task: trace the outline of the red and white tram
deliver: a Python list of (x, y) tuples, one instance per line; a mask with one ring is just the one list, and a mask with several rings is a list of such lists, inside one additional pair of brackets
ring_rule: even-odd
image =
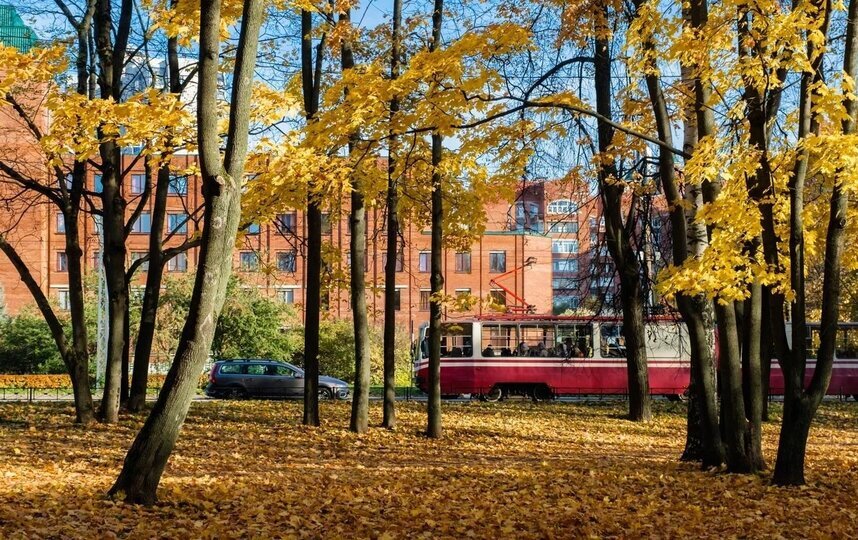
[[(515, 317), (517, 318), (473, 319), (442, 323), (441, 343), (441, 392), (445, 395), (471, 394), (493, 400), (509, 395), (526, 395), (538, 400), (569, 394), (627, 394), (627, 370), (621, 320), (615, 318), (549, 317)], [(684, 325), (672, 318), (647, 321), (645, 328), (651, 394), (681, 396), (688, 387), (690, 372), (688, 335)], [(845, 323), (838, 328), (836, 358), (828, 394), (858, 396), (858, 323)], [(423, 391), (427, 391), (428, 371), (428, 343), (425, 336), (429, 325), (423, 324), (420, 329), (414, 364), (416, 384)], [(783, 394), (783, 378), (777, 362), (772, 363), (770, 394)], [(811, 325), (808, 347), (814, 352), (818, 343), (818, 328)], [(809, 376), (816, 365), (810, 353), (807, 368)]]

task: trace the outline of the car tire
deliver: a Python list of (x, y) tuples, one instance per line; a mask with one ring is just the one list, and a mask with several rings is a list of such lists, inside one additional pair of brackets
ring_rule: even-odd
[(328, 388), (320, 387), (318, 393), (319, 400), (333, 400), (334, 396), (332, 389)]

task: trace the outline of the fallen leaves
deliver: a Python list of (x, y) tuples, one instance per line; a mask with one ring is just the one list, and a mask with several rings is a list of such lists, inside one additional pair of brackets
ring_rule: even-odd
[[(589, 536), (766, 536), (844, 537), (855, 533), (858, 518), (853, 495), (858, 477), (858, 405), (825, 402), (811, 436), (808, 453), (808, 486), (798, 490), (770, 486), (767, 476), (742, 476), (699, 471), (696, 466), (677, 462), (684, 440), (684, 410), (680, 405), (658, 404), (656, 420), (644, 426), (620, 419), (622, 404), (446, 404), (444, 439), (430, 440), (418, 435), (426, 420), (423, 404), (399, 403), (397, 432), (375, 429), (360, 437), (347, 431), (349, 404), (324, 403), (322, 429), (301, 427), (299, 402), (195, 402), (161, 485), (159, 505), (148, 509), (104, 499), (142, 418), (127, 416), (117, 426), (74, 427), (73, 410), (65, 404), (0, 404), (0, 448), (6, 448), (0, 468), (0, 538), (113, 536), (133, 538), (344, 537), (379, 538), (469, 538), (502, 537), (562, 538)], [(778, 422), (765, 424), (766, 457), (773, 461)], [(373, 422), (380, 420), (380, 405), (372, 407)]]

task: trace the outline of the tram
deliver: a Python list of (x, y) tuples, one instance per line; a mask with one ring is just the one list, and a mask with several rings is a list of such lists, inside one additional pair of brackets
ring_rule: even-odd
[[(514, 395), (530, 396), (535, 400), (545, 400), (564, 395), (622, 395), (628, 393), (626, 354), (621, 319), (604, 317), (535, 317), (519, 316), (513, 319), (466, 319), (442, 323), (441, 348), (441, 391), (443, 395), (467, 394), (491, 401)], [(676, 399), (686, 393), (690, 378), (690, 356), (688, 335), (684, 325), (676, 319), (664, 318), (646, 321), (645, 333), (650, 393)], [(858, 396), (858, 323), (845, 323), (838, 328), (836, 356), (829, 394)], [(414, 372), (417, 387), (427, 392), (428, 376), (428, 324), (420, 326), (418, 345), (415, 349)], [(784, 380), (776, 360), (772, 362), (770, 394), (783, 394)], [(810, 325), (807, 347), (815, 352), (819, 337), (819, 326)], [(816, 365), (810, 353), (807, 368), (809, 378)]]

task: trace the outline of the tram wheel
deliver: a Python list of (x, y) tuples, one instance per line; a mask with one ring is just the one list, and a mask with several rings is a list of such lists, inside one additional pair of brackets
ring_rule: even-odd
[(504, 397), (504, 389), (500, 386), (495, 386), (487, 393), (482, 395), (482, 400), (489, 402), (496, 402), (500, 400)]
[(550, 401), (554, 398), (553, 394), (548, 386), (543, 384), (533, 386), (531, 392), (531, 396), (534, 402)]

